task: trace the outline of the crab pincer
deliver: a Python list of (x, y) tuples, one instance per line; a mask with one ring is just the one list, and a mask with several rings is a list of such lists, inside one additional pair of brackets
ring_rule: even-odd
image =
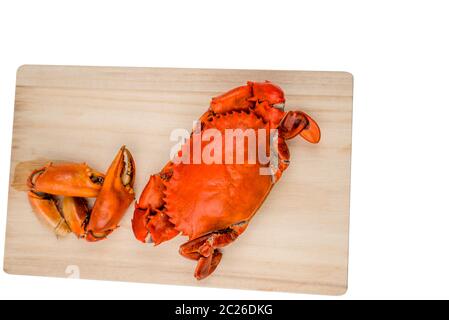
[(28, 191), (28, 199), (30, 204), (38, 219), (42, 221), (51, 228), (57, 237), (61, 237), (66, 235), (71, 232), (71, 230), (66, 221), (59, 211), (55, 199), (50, 195), (33, 191)]
[(125, 146), (122, 146), (108, 170), (102, 187), (93, 208), (88, 222), (86, 226), (86, 241), (98, 241), (103, 239), (115, 229), (117, 228), (120, 221), (128, 208), (135, 198), (133, 187), (135, 179), (135, 163), (131, 154)]
[[(89, 241), (97, 241), (103, 239), (117, 227), (119, 222), (134, 199), (134, 193), (133, 188), (135, 172), (135, 163), (129, 150), (123, 145), (105, 175), (91, 168), (87, 164), (67, 163), (58, 164), (50, 163), (43, 167), (32, 172), (29, 177), (27, 183), (29, 188), (28, 197), (30, 203), (37, 216), (53, 229), (54, 233), (58, 236), (63, 236), (72, 232), (79, 238), (84, 238)], [(92, 210), (90, 209), (86, 198), (97, 198)]]
[[(104, 175), (94, 170), (84, 163), (67, 163), (55, 164), (51, 162), (45, 166), (32, 172), (28, 178), (27, 183), (29, 189), (28, 194), (28, 198), (33, 210), (39, 219), (43, 221), (52, 228), (56, 236), (64, 236), (72, 231), (79, 237), (83, 237), (84, 233), (83, 229), (82, 222), (77, 225), (77, 221), (86, 219), (88, 212), (87, 206), (83, 204), (85, 201), (82, 197), (96, 197), (99, 193), (104, 180)], [(58, 196), (64, 196), (63, 202), (59, 201)]]
[(105, 176), (91, 168), (85, 163), (67, 163), (55, 164), (51, 162), (42, 168), (33, 171), (30, 175), (27, 181), (28, 186), (32, 192), (44, 193), (52, 195), (56, 195), (74, 197), (97, 197), (100, 191)]

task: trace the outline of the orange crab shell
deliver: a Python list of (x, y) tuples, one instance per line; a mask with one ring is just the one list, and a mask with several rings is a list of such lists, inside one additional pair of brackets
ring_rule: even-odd
[[(225, 129), (229, 128), (238, 129), (264, 129), (267, 135), (265, 139), (269, 139), (269, 126), (259, 118), (252, 112), (231, 112), (206, 122), (203, 129), (218, 129), (222, 134), (222, 146), (223, 164), (186, 164), (182, 163), (176, 164), (171, 167), (173, 173), (170, 179), (165, 182), (164, 200), (166, 204), (166, 214), (177, 230), (193, 239), (210, 232), (224, 229), (234, 224), (247, 220), (252, 217), (271, 189), (273, 183), (270, 175), (260, 175), (261, 164), (257, 161), (253, 164), (248, 163), (248, 151), (245, 147), (245, 164), (224, 164), (225, 150)], [(185, 146), (192, 148), (192, 139)], [(236, 149), (236, 140), (231, 151)], [(209, 142), (203, 142), (203, 151), (205, 146)]]

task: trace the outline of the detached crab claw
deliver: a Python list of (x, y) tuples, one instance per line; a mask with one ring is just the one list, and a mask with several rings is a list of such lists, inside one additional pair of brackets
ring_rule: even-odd
[[(135, 165), (131, 154), (124, 145), (119, 151), (106, 175), (99, 173), (85, 164), (66, 163), (62, 164), (49, 163), (44, 167), (34, 171), (30, 175), (27, 182), (29, 188), (28, 197), (30, 203), (37, 216), (53, 229), (54, 233), (58, 236), (63, 236), (71, 232), (80, 238), (85, 238), (89, 241), (97, 241), (103, 239), (115, 229), (129, 206), (134, 199), (133, 187), (135, 174)], [(97, 198), (93, 210), (91, 211), (85, 198), (92, 197)], [(63, 196), (62, 201), (58, 197)]]
[(76, 197), (96, 197), (99, 193), (105, 177), (102, 173), (97, 172), (84, 163), (78, 164), (73, 163), (53, 164), (51, 162), (44, 167), (36, 170), (31, 173), (28, 179), (27, 184), (31, 191), (53, 195)]
[[(38, 218), (51, 227), (57, 236), (64, 236), (72, 231), (79, 237), (83, 237), (84, 231), (80, 231), (81, 225), (77, 226), (77, 220), (86, 218), (87, 212), (87, 206), (78, 205), (85, 199), (76, 197), (96, 197), (100, 192), (104, 179), (104, 175), (92, 169), (84, 163), (80, 164), (69, 163), (57, 164), (49, 163), (44, 167), (33, 171), (26, 182), (30, 190), (28, 193), (28, 198), (31, 205)], [(66, 196), (59, 211), (57, 200), (54, 196)]]
[(71, 232), (71, 230), (63, 217), (62, 217), (52, 196), (37, 192), (33, 191), (28, 191), (28, 198), (33, 210), (38, 218), (51, 228), (57, 237), (61, 237), (66, 235)]
[(95, 203), (86, 228), (86, 241), (98, 241), (103, 239), (115, 229), (125, 213), (130, 204), (134, 201), (135, 197), (133, 187), (135, 179), (135, 164), (132, 155), (126, 147), (122, 146), (108, 170), (105, 177), (103, 185)]

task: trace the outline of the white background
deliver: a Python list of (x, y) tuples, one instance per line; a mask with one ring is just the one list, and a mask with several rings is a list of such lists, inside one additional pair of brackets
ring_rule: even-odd
[[(449, 298), (449, 216), (448, 194), (449, 168), (448, 144), (449, 130), (449, 8), (446, 1), (271, 1), (160, 1), (157, 5), (145, 1), (41, 1), (1, 1), (0, 9), (0, 253), (3, 258), (16, 69), (22, 64), (49, 64), (270, 69), (321, 70), (350, 71), (355, 79), (349, 277), (349, 290), (342, 298)], [(294, 299), (329, 298), (309, 295), (199, 288), (16, 276), (0, 272), (0, 298), (237, 298)]]

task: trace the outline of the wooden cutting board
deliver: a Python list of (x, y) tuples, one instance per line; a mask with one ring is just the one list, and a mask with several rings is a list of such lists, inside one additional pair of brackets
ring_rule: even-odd
[[(4, 266), (6, 273), (16, 274), (113, 280), (201, 286), (331, 294), (343, 294), (347, 287), (349, 203), (353, 77), (346, 72), (326, 72), (137, 68), (44, 66), (25, 65), (18, 70), (13, 135), (11, 172)], [(311, 115), (321, 126), (322, 139), (319, 145), (312, 145), (299, 138), (289, 142), (292, 163), (238, 241), (225, 248), (222, 261), (215, 273), (205, 280), (198, 281), (193, 278), (195, 263), (180, 256), (177, 247), (188, 239), (180, 236), (157, 247), (140, 243), (134, 239), (131, 229), (132, 207), (128, 211), (119, 228), (105, 241), (90, 244), (71, 235), (59, 240), (40, 223), (29, 206), (24, 188), (24, 180), (31, 167), (50, 159), (90, 163), (95, 168), (104, 172), (120, 146), (125, 143), (134, 155), (137, 165), (136, 194), (140, 194), (150, 174), (159, 171), (169, 158), (169, 150), (175, 144), (168, 139), (173, 128), (192, 128), (192, 122), (207, 109), (211, 97), (247, 82), (269, 80), (281, 86), (286, 94), (286, 109), (300, 109)]]

